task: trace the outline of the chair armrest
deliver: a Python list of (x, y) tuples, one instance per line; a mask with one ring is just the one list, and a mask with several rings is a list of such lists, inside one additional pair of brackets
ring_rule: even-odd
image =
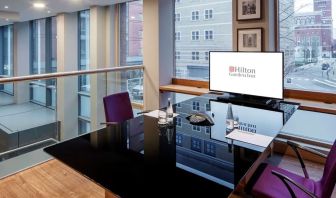
[(304, 150), (311, 153), (319, 156), (325, 158), (328, 156), (315, 150), (301, 145), (294, 142), (288, 140), (287, 143), (293, 150), (297, 156), (298, 158), (304, 173), (305, 177), (308, 178), (309, 178), (309, 176), (304, 163), (302, 156), (300, 154), (298, 149)]
[(107, 125), (117, 125), (120, 123), (116, 122), (102, 122), (99, 124), (104, 125), (104, 124)]
[(289, 145), (293, 148), (293, 147), (298, 148), (302, 150), (304, 150), (311, 153), (319, 156), (325, 158), (327, 158), (327, 155), (323, 153), (319, 152), (315, 150), (304, 146), (294, 142), (288, 140), (287, 143)]
[(315, 195), (306, 188), (300, 184), (296, 183), (296, 182), (285, 175), (273, 170), (272, 169), (272, 174), (278, 177), (285, 185), (290, 193), (292, 198), (296, 198), (296, 196), (293, 190), (288, 183), (288, 182), (294, 185), (299, 189), (305, 193), (309, 196), (313, 198), (317, 198), (317, 196)]

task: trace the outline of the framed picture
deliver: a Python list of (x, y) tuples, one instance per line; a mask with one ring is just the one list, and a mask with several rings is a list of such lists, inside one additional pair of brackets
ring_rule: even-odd
[(237, 41), (238, 51), (262, 51), (262, 28), (255, 28), (253, 29), (238, 29), (237, 36)]
[(244, 20), (257, 19), (261, 19), (261, 0), (237, 0), (237, 20)]

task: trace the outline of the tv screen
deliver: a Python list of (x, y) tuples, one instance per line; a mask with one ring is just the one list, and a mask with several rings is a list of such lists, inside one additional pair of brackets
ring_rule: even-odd
[(210, 51), (209, 55), (210, 59), (209, 63), (210, 73), (209, 71), (210, 89), (212, 91), (216, 91), (234, 93), (265, 97), (270, 98), (283, 99), (283, 52), (234, 52), (214, 51)]

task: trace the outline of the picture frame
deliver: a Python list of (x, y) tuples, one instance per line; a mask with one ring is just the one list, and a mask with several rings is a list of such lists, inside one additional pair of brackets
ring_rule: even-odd
[(252, 20), (261, 19), (261, 0), (237, 0), (237, 19), (238, 21), (245, 20)]
[(263, 29), (261, 28), (246, 28), (242, 29), (238, 29), (237, 32), (237, 47), (238, 51), (253, 51), (255, 52), (262, 51), (262, 47), (263, 43), (262, 44), (263, 34)]

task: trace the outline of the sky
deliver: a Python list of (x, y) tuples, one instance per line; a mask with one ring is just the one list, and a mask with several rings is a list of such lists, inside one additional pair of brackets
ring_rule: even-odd
[[(308, 12), (313, 11), (313, 0), (294, 0), (295, 4), (295, 10), (300, 10), (297, 12)], [(333, 38), (336, 39), (336, 1), (332, 0), (332, 9), (333, 27), (334, 29), (333, 34)], [(299, 8), (303, 6), (304, 6), (303, 8), (299, 9)]]

